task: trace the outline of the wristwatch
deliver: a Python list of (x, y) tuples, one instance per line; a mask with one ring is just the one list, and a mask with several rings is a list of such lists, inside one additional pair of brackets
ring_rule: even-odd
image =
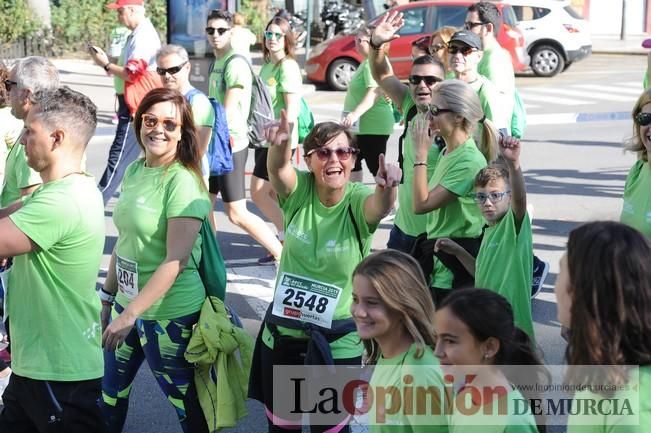
[(103, 66), (103, 69), (107, 72), (109, 72), (109, 69), (111, 64), (110, 62), (108, 63), (107, 64)]

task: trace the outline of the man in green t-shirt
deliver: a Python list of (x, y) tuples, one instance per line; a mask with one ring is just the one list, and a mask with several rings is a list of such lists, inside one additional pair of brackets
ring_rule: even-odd
[(43, 183), (31, 196), (0, 211), (0, 257), (14, 257), (6, 301), (12, 342), (12, 376), (3, 396), (4, 408), (0, 415), (0, 432), (32, 431), (101, 432), (104, 424), (97, 402), (101, 395), (101, 378), (104, 372), (101, 347), (100, 302), (95, 291), (95, 282), (103, 250), (105, 233), (102, 197), (95, 185), (94, 179), (82, 171), (82, 160), (87, 143), (93, 136), (97, 122), (96, 107), (87, 97), (66, 87), (31, 95), (34, 102), (25, 121), (25, 131), (21, 140), (29, 166), (40, 173)]
[(248, 233), (265, 248), (279, 261), (283, 247), (268, 225), (259, 217), (248, 210), (246, 204), (245, 175), (245, 167), (248, 154), (248, 126), (253, 78), (251, 67), (244, 58), (230, 59), (235, 53), (231, 45), (232, 14), (223, 10), (213, 10), (208, 17), (206, 30), (208, 39), (216, 58), (209, 77), (209, 95), (223, 104), (226, 114), (233, 154), (233, 171), (224, 175), (209, 177), (209, 191), (214, 208), (217, 196), (221, 193), (225, 211), (230, 221)]
[[(423, 56), (416, 59), (412, 66), (408, 84), (402, 83), (394, 74), (386, 54), (387, 43), (397, 37), (396, 33), (403, 23), (393, 14), (389, 13), (378, 24), (369, 39), (369, 65), (373, 77), (381, 89), (392, 101), (395, 107), (402, 112), (406, 130), (402, 133), (402, 153), (399, 157), (402, 163), (403, 178), (398, 190), (399, 207), (396, 214), (394, 225), (391, 230), (387, 247), (410, 253), (418, 236), (426, 232), (427, 215), (415, 215), (413, 208), (412, 190), (413, 168), (415, 161), (413, 147), (411, 143), (410, 120), (418, 112), (427, 112), (431, 99), (432, 90), (436, 83), (444, 80), (444, 67), (438, 60), (430, 56)], [(440, 151), (439, 147), (433, 143), (427, 157), (428, 175), (432, 173)]]

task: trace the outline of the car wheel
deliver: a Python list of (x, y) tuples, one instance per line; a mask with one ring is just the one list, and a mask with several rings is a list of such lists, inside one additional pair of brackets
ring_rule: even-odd
[(546, 77), (553, 77), (564, 69), (565, 62), (561, 53), (557, 49), (552, 46), (546, 45), (542, 45), (535, 48), (531, 55), (531, 68), (537, 76)]
[(347, 90), (348, 85), (352, 77), (358, 66), (358, 63), (351, 59), (337, 59), (329, 66), (327, 74), (327, 81), (330, 87), (335, 90), (343, 91)]

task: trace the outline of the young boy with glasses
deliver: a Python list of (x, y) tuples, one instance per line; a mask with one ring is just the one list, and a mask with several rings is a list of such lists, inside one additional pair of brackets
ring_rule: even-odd
[(456, 256), (470, 274), (475, 276), (475, 286), (490, 289), (504, 296), (512, 306), (516, 325), (534, 339), (534, 333), (530, 299), (530, 290), (532, 279), (532, 264), (533, 249), (531, 224), (527, 212), (525, 183), (520, 164), (521, 143), (516, 138), (508, 137), (500, 141), (500, 152), (504, 165), (492, 164), (482, 169), (475, 178), (475, 200), (488, 224), (485, 229), (478, 256), (474, 258), (458, 244), (447, 238), (438, 239), (434, 249)]

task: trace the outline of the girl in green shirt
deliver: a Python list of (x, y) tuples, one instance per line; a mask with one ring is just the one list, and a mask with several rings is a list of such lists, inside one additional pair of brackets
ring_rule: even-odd
[[(565, 327), (569, 328), (566, 355), (568, 366), (566, 381), (574, 385), (604, 384), (618, 387), (616, 393), (581, 391), (574, 396), (579, 401), (585, 399), (598, 402), (603, 399), (614, 399), (622, 405), (625, 400), (632, 402), (631, 413), (607, 413), (570, 415), (568, 422), (568, 433), (626, 432), (633, 433), (647, 431), (651, 422), (651, 269), (649, 262), (651, 247), (646, 238), (634, 229), (616, 222), (604, 221), (585, 224), (570, 232), (566, 252), (560, 260), (560, 270), (555, 287), (558, 309), (558, 321)], [(601, 365), (610, 367), (598, 370), (599, 376), (592, 370), (586, 370), (585, 365)], [(627, 366), (640, 366), (631, 369)]]
[[(426, 411), (403, 411), (385, 416), (385, 402), (375, 401), (369, 412), (370, 433), (405, 433), (422, 431), (426, 427), (428, 432), (447, 432), (447, 419), (442, 409), (450, 404), (439, 365), (433, 353), (435, 335), (432, 320), (434, 308), (422, 271), (415, 259), (400, 251), (389, 249), (369, 255), (358, 265), (353, 274), (353, 287), (351, 313), (366, 350), (367, 364), (375, 365), (368, 394), (380, 395), (375, 390), (397, 387), (399, 395), (404, 395), (405, 381), (413, 380), (408, 386), (423, 388), (433, 387), (438, 391), (434, 397), (439, 399), (431, 405), (425, 403), (424, 396), (421, 401), (402, 401), (401, 408), (425, 406)], [(438, 413), (431, 413), (430, 407), (438, 408)]]
[[(505, 433), (538, 433), (538, 427), (529, 407), (521, 408), (524, 398), (530, 399), (539, 397), (533, 392), (527, 392), (524, 396), (514, 386), (530, 380), (533, 372), (537, 377), (543, 380), (546, 374), (532, 344), (526, 333), (515, 326), (511, 306), (503, 296), (486, 289), (469, 288), (455, 291), (445, 298), (437, 309), (434, 321), (437, 338), (435, 353), (440, 362), (447, 382), (459, 386), (454, 397), (450, 420), (450, 432)], [(527, 377), (518, 376), (516, 366), (526, 366)], [(544, 432), (544, 419), (540, 418), (538, 423)]]

